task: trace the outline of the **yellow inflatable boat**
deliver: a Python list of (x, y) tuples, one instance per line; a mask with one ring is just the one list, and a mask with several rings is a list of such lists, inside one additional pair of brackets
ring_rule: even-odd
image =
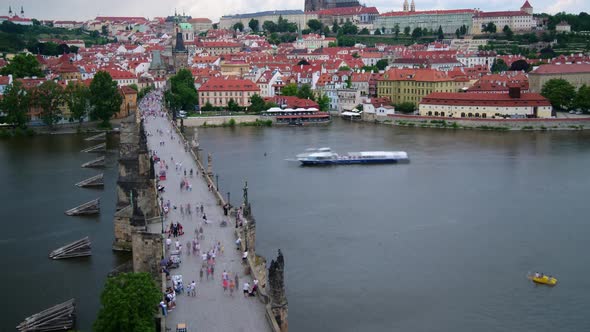
[(529, 276), (529, 279), (533, 281), (533, 282), (537, 284), (541, 284), (549, 286), (555, 286), (557, 283), (557, 279), (554, 277), (536, 273)]

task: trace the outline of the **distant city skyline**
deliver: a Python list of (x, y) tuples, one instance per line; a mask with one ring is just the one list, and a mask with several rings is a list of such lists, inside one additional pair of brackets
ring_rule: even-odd
[[(9, 6), (18, 12), (24, 7), (25, 17), (31, 18), (53, 20), (71, 20), (84, 21), (99, 16), (140, 16), (148, 18), (173, 15), (175, 10), (193, 17), (206, 17), (216, 22), (224, 15), (254, 12), (267, 10), (298, 9), (303, 10), (305, 0), (217, 0), (213, 6), (211, 2), (200, 0), (174, 0), (170, 1), (150, 0), (129, 0), (125, 1), (109, 0), (103, 0), (99, 2), (92, 2), (85, 0), (7, 0), (0, 9), (0, 15), (7, 15)], [(525, 1), (501, 0), (492, 1), (476, 0), (452, 0), (448, 1), (436, 0), (416, 0), (416, 10), (478, 8), (484, 11), (517, 10)], [(590, 0), (529, 0), (536, 13), (544, 12), (553, 14), (563, 11), (570, 13), (590, 12)], [(369, 6), (376, 6), (380, 12), (398, 11), (402, 9), (403, 0), (374, 0), (370, 1), (359, 1)]]

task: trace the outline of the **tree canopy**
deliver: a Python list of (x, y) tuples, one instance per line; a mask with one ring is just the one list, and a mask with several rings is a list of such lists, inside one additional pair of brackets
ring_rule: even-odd
[(41, 108), (41, 118), (43, 122), (51, 128), (61, 120), (62, 114), (60, 107), (64, 100), (63, 87), (52, 80), (49, 80), (44, 82), (34, 90), (34, 104)]
[(312, 31), (317, 32), (322, 30), (323, 26), (323, 25), (319, 20), (315, 19), (310, 19), (307, 23), (307, 25)]
[(548, 99), (555, 108), (560, 109), (566, 110), (572, 106), (572, 102), (576, 94), (574, 86), (565, 79), (549, 79), (544, 85), (541, 90), (541, 94)]
[(395, 105), (395, 110), (396, 112), (405, 113), (410, 113), (414, 112), (415, 108), (415, 105), (411, 102), (404, 102)]
[(590, 111), (590, 86), (588, 86), (584, 84), (579, 89), (573, 102), (575, 108), (583, 111), (588, 112)]
[(20, 81), (15, 81), (9, 85), (4, 92), (3, 98), (0, 101), (0, 109), (6, 114), (5, 119), (6, 122), (14, 125), (20, 128), (25, 128), (28, 121), (28, 111), (30, 103), (30, 96)]
[(118, 89), (117, 84), (112, 78), (108, 72), (103, 71), (99, 71), (94, 77), (90, 85), (90, 103), (92, 107), (90, 114), (92, 119), (102, 120), (102, 127), (110, 127), (110, 123), (109, 121), (120, 109), (123, 99)]
[(288, 96), (296, 96), (298, 91), (298, 89), (297, 84), (293, 83), (292, 83), (284, 86), (281, 90), (281, 95)]
[(259, 29), (259, 21), (255, 19), (251, 19), (248, 24), (249, 27), (252, 31), (257, 32)]
[(317, 102), (319, 106), (319, 110), (323, 112), (328, 112), (330, 107), (330, 98), (325, 94), (321, 94), (323, 95), (318, 98)]
[(69, 82), (64, 92), (64, 99), (70, 111), (71, 116), (70, 120), (75, 121), (81, 121), (87, 114), (89, 107), (89, 89), (85, 85), (73, 82)]
[(194, 86), (194, 79), (190, 70), (186, 69), (180, 69), (177, 74), (170, 78), (170, 90), (165, 92), (165, 98), (168, 103), (170, 108), (174, 111), (182, 109), (189, 111), (194, 110), (196, 105), (198, 105), (198, 95), (195, 87)]
[(257, 94), (251, 95), (250, 102), (249, 112), (260, 112), (264, 110), (265, 103), (263, 98)]
[(506, 71), (509, 69), (507, 65), (503, 59), (499, 59), (495, 60), (491, 68), (491, 70), (493, 73), (497, 73)]
[(240, 32), (244, 30), (244, 24), (242, 22), (238, 22), (233, 25), (233, 30), (240, 31)]
[(512, 62), (511, 67), (510, 65), (510, 70), (515, 71), (525, 71), (525, 72), (529, 70), (530, 66), (526, 60), (522, 59)]
[(156, 284), (148, 273), (124, 273), (114, 277), (108, 278), (100, 298), (101, 302), (101, 306), (96, 320), (93, 326), (93, 331), (108, 332), (128, 331), (131, 332), (146, 332), (155, 331), (154, 315), (157, 313), (158, 304), (162, 297)]
[(13, 75), (13, 78), (19, 78), (36, 76), (40, 77), (44, 76), (40, 68), (40, 65), (35, 56), (22, 53), (17, 55), (10, 61), (8, 65), (0, 69), (0, 75)]

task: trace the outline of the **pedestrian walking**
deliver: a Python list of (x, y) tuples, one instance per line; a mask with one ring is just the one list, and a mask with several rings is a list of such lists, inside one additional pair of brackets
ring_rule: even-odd
[(207, 280), (209, 280), (209, 276), (211, 275), (211, 268), (209, 265), (207, 268)]
[(199, 272), (200, 281), (202, 282), (203, 278), (203, 273), (204, 275), (203, 270), (203, 268), (201, 268)]
[(196, 284), (194, 280), (193, 280), (190, 285), (189, 290), (189, 296), (191, 296), (195, 297), (196, 295)]
[(230, 296), (234, 297), (233, 296), (235, 286), (235, 284), (233, 280), (230, 280), (229, 282), (229, 286)]
[(243, 285), (243, 291), (244, 297), (247, 297), (249, 294), (249, 288), (250, 286), (248, 282), (246, 281)]
[(213, 280), (214, 278), (214, 264), (210, 266), (211, 270), (211, 276)]
[(237, 271), (235, 274), (235, 279), (234, 277), (235, 281), (235, 286), (238, 287), (239, 287), (239, 279)]
[(228, 290), (229, 285), (228, 280), (224, 279), (223, 278), (222, 285), (224, 293)]

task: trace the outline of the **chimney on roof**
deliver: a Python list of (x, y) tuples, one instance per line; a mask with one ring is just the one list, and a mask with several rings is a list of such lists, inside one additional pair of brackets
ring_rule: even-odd
[(509, 89), (509, 94), (510, 98), (512, 98), (517, 99), (521, 97), (521, 88), (518, 86), (510, 86)]

